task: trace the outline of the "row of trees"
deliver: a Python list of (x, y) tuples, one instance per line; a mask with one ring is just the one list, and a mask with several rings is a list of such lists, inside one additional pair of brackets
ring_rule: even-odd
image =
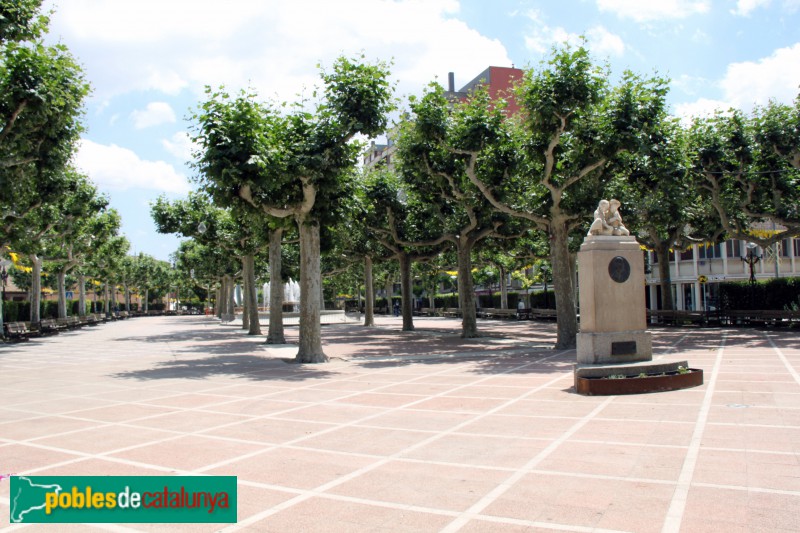
[[(615, 197), (622, 201), (628, 228), (659, 256), (659, 266), (666, 266), (668, 250), (695, 242), (717, 242), (724, 238), (746, 239), (766, 247), (780, 239), (800, 234), (800, 98), (792, 106), (772, 102), (749, 113), (733, 109), (684, 124), (667, 112), (668, 80), (626, 72), (615, 79), (606, 66), (594, 62), (584, 46), (555, 48), (549, 60), (527, 71), (512, 91), (521, 112), (509, 117), (503, 100), (494, 100), (480, 87), (465, 102), (453, 102), (438, 84), (431, 84), (420, 97), (412, 97), (392, 135), (397, 147), (394, 168), (357, 170), (355, 134), (371, 136), (384, 131), (393, 103), (386, 64), (341, 58), (323, 75), (319, 102), (286, 107), (259, 101), (251, 91), (230, 95), (223, 89), (208, 91), (194, 118), (199, 195), (232, 222), (227, 257), (236, 261), (227, 269), (251, 277), (244, 258), (268, 248), (270, 269), (281, 260), (281, 241), (294, 234), (300, 243), (301, 317), (299, 362), (325, 361), (319, 334), (322, 274), (348, 277), (355, 267), (363, 276), (367, 301), (366, 325), (370, 325), (374, 264), (396, 264), (401, 279), (403, 330), (412, 330), (412, 278), (424, 284), (456, 266), (464, 338), (477, 336), (472, 264), (490, 265), (503, 275), (534, 265), (541, 275), (552, 275), (558, 319), (557, 348), (573, 348), (577, 331), (575, 257), (599, 198)], [(273, 297), (280, 295), (281, 269), (270, 273)], [(180, 233), (194, 237), (200, 221), (184, 215), (189, 224)], [(773, 221), (781, 232), (753, 231), (758, 222)], [(198, 239), (210, 254), (220, 240), (217, 235)], [(671, 296), (669, 271), (661, 271), (664, 298)], [(203, 220), (217, 220), (207, 212)]]
[[(83, 126), (83, 104), (91, 89), (80, 67), (65, 45), (45, 45), (44, 39), (49, 23), (48, 15), (41, 11), (41, 0), (0, 0), (0, 255), (6, 262), (13, 258), (12, 274), (22, 286), (28, 286), (31, 296), (31, 323), (40, 322), (41, 275), (44, 268), (56, 279), (59, 303), (59, 317), (67, 314), (66, 289), (76, 284), (79, 290), (79, 313), (85, 312), (86, 288), (90, 278), (103, 281), (107, 313), (109, 286), (124, 285), (126, 305), (130, 307), (130, 288), (136, 285), (145, 295), (151, 290), (165, 291), (170, 284), (168, 264), (142, 254), (137, 257), (128, 257), (129, 243), (119, 232), (121, 221), (118, 213), (109, 207), (108, 198), (100, 194), (89, 178), (75, 169), (71, 163)], [(0, 332), (2, 328), (2, 309), (0, 305)]]

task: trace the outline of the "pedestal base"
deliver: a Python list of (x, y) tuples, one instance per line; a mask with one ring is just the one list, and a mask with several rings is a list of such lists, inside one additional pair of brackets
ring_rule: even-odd
[(579, 364), (601, 364), (652, 361), (652, 338), (650, 333), (645, 330), (635, 330), (633, 331), (626, 331), (591, 333), (577, 333), (577, 360)]

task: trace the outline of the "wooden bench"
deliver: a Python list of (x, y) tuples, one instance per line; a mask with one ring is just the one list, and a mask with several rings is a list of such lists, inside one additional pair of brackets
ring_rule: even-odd
[(66, 329), (74, 329), (82, 327), (82, 325), (79, 317), (75, 316), (67, 316), (69, 317), (60, 318), (56, 319), (57, 324), (64, 327)]
[(58, 323), (58, 321), (54, 318), (43, 318), (39, 323), (39, 332), (43, 335), (50, 333), (57, 333), (66, 329), (67, 329), (67, 326)]
[(461, 310), (457, 308), (445, 308), (443, 312), (442, 311), (442, 316), (456, 318), (461, 316)]
[(517, 309), (496, 309), (496, 308), (486, 313), (486, 318), (491, 318), (508, 319), (517, 317)]
[(6, 322), (4, 325), (6, 337), (13, 340), (20, 341), (25, 341), (29, 340), (30, 330), (25, 322)]
[(792, 310), (734, 310), (725, 312), (731, 325), (760, 326), (778, 327), (783, 326), (790, 326), (800, 321), (800, 311)]
[(122, 320), (126, 319), (130, 317), (130, 313), (127, 311), (120, 311), (118, 314), (118, 318)]
[(518, 321), (519, 320), (528, 319), (532, 319), (533, 317), (532, 312), (533, 314), (533, 309), (529, 308), (517, 308), (516, 313)]
[(654, 324), (660, 324), (673, 326), (694, 325), (705, 325), (709, 322), (705, 312), (701, 311), (673, 310), (647, 310), (647, 318), (649, 323)]
[(557, 320), (557, 313), (556, 309), (544, 308), (535, 308), (530, 310), (530, 319), (551, 320)]

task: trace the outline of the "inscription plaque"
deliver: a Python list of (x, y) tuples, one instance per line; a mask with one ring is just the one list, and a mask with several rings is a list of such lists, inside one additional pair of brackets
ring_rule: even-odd
[(636, 341), (624, 341), (620, 342), (611, 342), (611, 355), (632, 355), (637, 353), (637, 348)]

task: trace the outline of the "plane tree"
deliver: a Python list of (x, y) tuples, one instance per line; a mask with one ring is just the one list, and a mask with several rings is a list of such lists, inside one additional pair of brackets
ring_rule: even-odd
[(441, 86), (433, 82), (420, 99), (411, 99), (409, 116), (401, 123), (398, 141), (399, 170), (405, 183), (423, 203), (431, 206), (433, 218), (440, 227), (439, 237), (455, 246), (457, 259), (459, 299), (462, 316), (462, 338), (478, 337), (472, 274), (472, 254), (478, 243), (489, 237), (520, 234), (525, 224), (491, 205), (478, 189), (472, 179), (492, 181), (502, 179), (513, 161), (502, 102), (492, 101), (487, 90), (478, 88), (466, 102), (453, 104), (447, 99)]
[(754, 124), (756, 131), (756, 140), (764, 152), (771, 152), (785, 159), (795, 169), (800, 168), (800, 96), (798, 96), (792, 105), (782, 104), (775, 101), (770, 101), (767, 106), (755, 109)]
[[(370, 240), (374, 240), (387, 251), (387, 259), (397, 260), (400, 272), (402, 331), (414, 331), (413, 316), (412, 265), (416, 262), (429, 260), (436, 257), (450, 245), (446, 236), (442, 234), (439, 224), (438, 212), (435, 206), (421, 198), (403, 181), (398, 173), (384, 169), (379, 169), (365, 175), (359, 189), (358, 219), (362, 222)], [(391, 299), (389, 294), (387, 300)]]
[(41, 14), (41, 0), (0, 0), (0, 188), (3, 192), (0, 202), (0, 246), (7, 246), (25, 227), (22, 218), (46, 202), (55, 200), (64, 191), (63, 172), (70, 159), (83, 128), (81, 122), (84, 100), (89, 92), (89, 86), (80, 67), (64, 45), (45, 46), (42, 40), (49, 23), (48, 16)]
[[(79, 271), (79, 286), (86, 281), (80, 270), (83, 265), (102, 241), (118, 234), (121, 226), (121, 218), (117, 211), (108, 207), (109, 202), (107, 196), (99, 194), (94, 184), (85, 176), (75, 172), (73, 190), (56, 204), (57, 217), (44, 237), (46, 244), (45, 258), (56, 272), (58, 283), (57, 287), (58, 297), (58, 315), (61, 319), (67, 316), (66, 301), (66, 276), (76, 267)], [(85, 308), (80, 308), (79, 315), (85, 314)]]
[(314, 363), (327, 361), (321, 342), (320, 311), (321, 303), (320, 228), (338, 221), (343, 200), (352, 194), (352, 173), (360, 149), (352, 142), (356, 135), (375, 136), (385, 129), (392, 102), (388, 68), (384, 63), (369, 64), (360, 59), (340, 57), (335, 61), (331, 70), (322, 72), (323, 87), (316, 93), (320, 98), (312, 113), (304, 109), (305, 102), (286, 113), (278, 106), (257, 101), (255, 95), (244, 92), (232, 98), (224, 89), (206, 92), (208, 97), (195, 115), (195, 141), (199, 146), (196, 164), (203, 187), (222, 205), (237, 205), (242, 199), (269, 217), (294, 220), (298, 228), (300, 248), (300, 337), (296, 363)]
[(680, 250), (695, 242), (715, 242), (721, 235), (719, 224), (711, 214), (708, 203), (704, 202), (696, 186), (691, 182), (688, 172), (688, 140), (686, 132), (677, 119), (664, 117), (646, 149), (627, 153), (618, 158), (617, 164), (611, 172), (613, 178), (607, 186), (607, 196), (620, 199), (623, 203), (625, 225), (637, 238), (639, 242), (654, 251), (661, 293), (661, 308), (670, 310), (674, 308), (671, 286), (670, 257), (672, 249)]
[(529, 221), (548, 235), (558, 326), (556, 348), (572, 348), (576, 345), (577, 326), (574, 265), (575, 236), (588, 229), (591, 214), (599, 201), (604, 172), (613, 159), (623, 152), (639, 150), (648, 139), (652, 126), (663, 112), (668, 81), (658, 77), (644, 78), (626, 71), (616, 83), (612, 82), (608, 69), (594, 63), (585, 46), (573, 47), (566, 45), (554, 49), (550, 58), (537, 68), (529, 69), (513, 92), (521, 111), (520, 116), (508, 121), (510, 147), (504, 151), (516, 157), (505, 171), (492, 173), (466, 172), (472, 182), (499, 212)]
[(706, 201), (711, 205), (727, 238), (748, 240), (766, 248), (788, 237), (800, 235), (800, 169), (794, 166), (789, 134), (783, 137), (770, 130), (769, 120), (762, 115), (749, 116), (740, 110), (733, 109), (726, 112), (719, 112), (710, 117), (695, 119), (689, 129), (690, 178)]
[[(243, 319), (243, 329), (247, 329), (250, 335), (261, 335), (257, 301), (256, 274), (256, 258), (268, 245), (269, 221), (258, 216), (244, 206), (237, 210), (216, 207), (208, 196), (200, 193), (191, 193), (186, 199), (171, 201), (161, 196), (151, 206), (151, 214), (155, 221), (159, 232), (166, 233), (173, 233), (198, 240), (200, 243), (221, 248), (226, 253), (240, 260), (244, 291), (245, 313)], [(228, 296), (233, 290), (234, 275), (226, 273), (222, 275), (222, 303), (225, 308), (230, 300)], [(227, 314), (232, 314), (232, 309), (226, 309)]]

